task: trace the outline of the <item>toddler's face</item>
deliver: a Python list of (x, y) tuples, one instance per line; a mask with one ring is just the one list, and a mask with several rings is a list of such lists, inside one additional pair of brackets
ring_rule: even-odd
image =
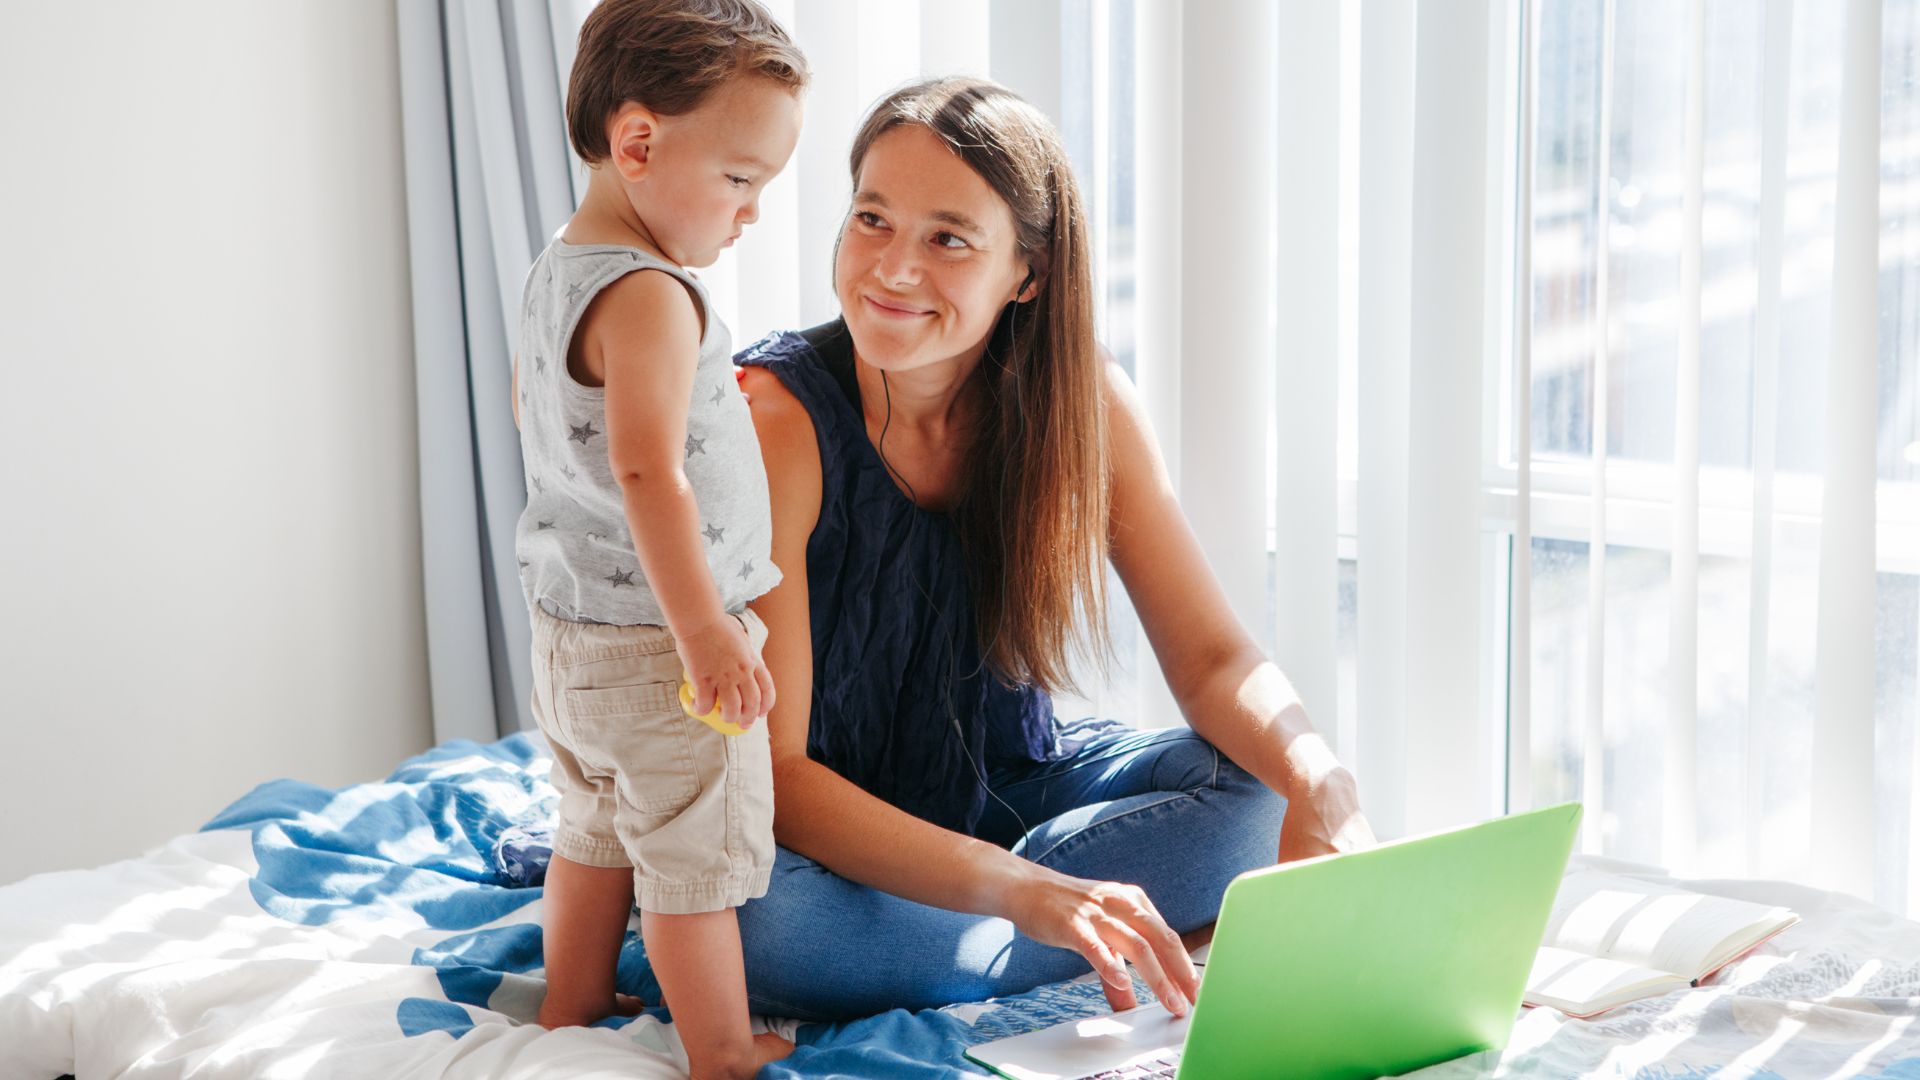
[(758, 199), (766, 184), (784, 168), (794, 149), (801, 129), (802, 108), (798, 95), (770, 79), (745, 75), (722, 84), (695, 110), (678, 116), (661, 117), (655, 137), (650, 141), (648, 167), (637, 183), (627, 185), (630, 199), (667, 257), (683, 266), (709, 266), (758, 216)]

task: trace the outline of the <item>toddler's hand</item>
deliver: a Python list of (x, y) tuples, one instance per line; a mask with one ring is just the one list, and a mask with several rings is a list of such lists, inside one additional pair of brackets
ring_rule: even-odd
[(683, 638), (676, 638), (676, 650), (686, 671), (694, 703), (693, 713), (704, 716), (718, 706), (724, 723), (746, 729), (774, 707), (775, 693), (770, 673), (752, 645), (741, 623), (729, 615)]

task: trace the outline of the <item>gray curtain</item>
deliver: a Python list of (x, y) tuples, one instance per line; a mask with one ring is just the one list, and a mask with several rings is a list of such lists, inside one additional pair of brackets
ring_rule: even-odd
[(556, 18), (570, 56), (577, 15), (564, 0), (554, 9), (543, 0), (398, 0), (397, 8), (412, 272), (425, 600), (436, 742), (458, 737), (489, 740), (528, 726), (530, 632), (514, 552), (514, 527), (525, 501), (522, 467), (510, 403), (511, 357), (518, 330), (522, 283), (532, 259), (575, 208), (556, 45)]

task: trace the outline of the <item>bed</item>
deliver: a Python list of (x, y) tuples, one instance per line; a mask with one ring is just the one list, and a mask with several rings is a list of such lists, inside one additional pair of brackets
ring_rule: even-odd
[[(137, 858), (91, 870), (43, 874), (0, 889), (0, 1077), (245, 1077), (680, 1076), (686, 1059), (671, 1027), (656, 1013), (551, 1033), (531, 1023), (540, 995), (540, 892), (509, 841), (553, 806), (541, 743), (520, 734), (488, 745), (455, 741), (403, 762), (386, 781), (332, 790), (292, 781), (268, 782), (241, 798), (202, 829)], [(1700, 988), (1630, 1005), (1585, 1023), (1542, 1009), (1522, 1013), (1506, 1050), (1472, 1055), (1413, 1074), (1432, 1079), (1491, 1075), (1545, 1077), (1861, 1076), (1920, 1080), (1920, 926), (1848, 897), (1774, 882), (1692, 881), (1689, 888), (1792, 906), (1804, 920)], [(1092, 976), (995, 1001), (825, 1025), (756, 1020), (797, 1040), (796, 1053), (763, 1071), (762, 1078), (981, 1076), (961, 1055), (967, 1046), (1106, 1008)]]

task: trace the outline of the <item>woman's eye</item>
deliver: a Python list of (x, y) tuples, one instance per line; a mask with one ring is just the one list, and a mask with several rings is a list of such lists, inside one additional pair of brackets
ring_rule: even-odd
[(951, 250), (959, 250), (970, 246), (965, 240), (949, 232), (936, 233), (933, 239), (936, 245)]
[(863, 226), (876, 229), (884, 227), (884, 223), (878, 215), (872, 212), (864, 211), (858, 211), (853, 214), (856, 221)]

